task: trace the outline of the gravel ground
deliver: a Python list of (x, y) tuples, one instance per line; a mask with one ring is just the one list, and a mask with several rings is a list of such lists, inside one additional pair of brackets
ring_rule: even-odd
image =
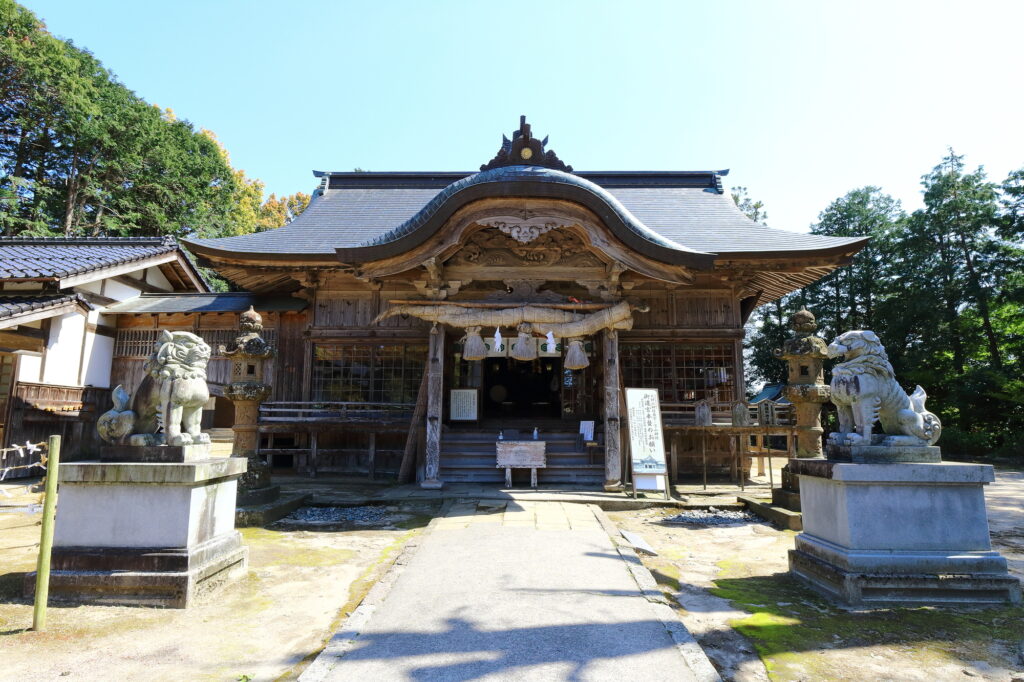
[(664, 518), (661, 523), (670, 524), (689, 524), (703, 526), (722, 526), (753, 523), (764, 523), (760, 518), (746, 511), (719, 510), (711, 506), (707, 511), (701, 510), (689, 510), (674, 516)]
[(380, 506), (362, 506), (358, 507), (302, 507), (283, 519), (282, 523), (294, 525), (298, 524), (310, 526), (348, 523), (362, 525), (372, 525), (381, 523), (390, 516), (387, 508)]

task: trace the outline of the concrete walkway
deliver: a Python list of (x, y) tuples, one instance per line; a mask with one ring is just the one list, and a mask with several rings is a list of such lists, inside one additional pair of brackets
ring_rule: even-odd
[(301, 678), (305, 680), (607, 680), (713, 680), (719, 678), (705, 656), (655, 589), (654, 583), (631, 550), (622, 547), (609, 535), (610, 523), (595, 505), (551, 502), (456, 502), (434, 521), (407, 562), (383, 598), (370, 596)]

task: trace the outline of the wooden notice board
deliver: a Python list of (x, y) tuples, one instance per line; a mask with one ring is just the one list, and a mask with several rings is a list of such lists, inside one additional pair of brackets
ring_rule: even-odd
[(664, 491), (665, 497), (669, 498), (667, 470), (659, 397), (656, 389), (626, 388), (627, 421), (630, 443), (630, 455), (634, 497), (642, 490)]

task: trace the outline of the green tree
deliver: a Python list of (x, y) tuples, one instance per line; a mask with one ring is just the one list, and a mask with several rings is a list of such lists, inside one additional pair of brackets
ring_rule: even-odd
[(279, 198), (272, 193), (263, 204), (260, 209), (257, 224), (257, 231), (262, 231), (279, 228), (289, 223), (305, 210), (311, 199), (310, 195), (301, 192)]
[(850, 329), (871, 329), (879, 333), (882, 321), (878, 313), (878, 307), (889, 293), (890, 263), (887, 253), (891, 250), (894, 229), (905, 217), (898, 201), (885, 194), (878, 187), (868, 186), (853, 190), (832, 202), (818, 217), (818, 222), (811, 227), (812, 234), (834, 237), (869, 237), (870, 241), (854, 258), (852, 263), (835, 271), (799, 292), (800, 303), (813, 311), (818, 319), (820, 334), (834, 337)]
[(0, 0), (0, 226), (5, 234), (160, 234), (213, 236), (232, 233), (231, 225), (235, 177), (214, 142), (168, 112), (151, 106), (114, 79), (91, 54), (49, 34), (35, 15), (10, 0)]
[(766, 224), (768, 215), (764, 208), (763, 202), (759, 200), (753, 200), (749, 195), (747, 188), (742, 186), (731, 187), (731, 197), (737, 206), (747, 217), (756, 222)]
[[(789, 297), (781, 297), (770, 303), (760, 306), (754, 310), (746, 326), (745, 362), (747, 375), (750, 380), (772, 384), (784, 382), (787, 376), (787, 368), (784, 362), (775, 357), (774, 350), (780, 348), (787, 335), (787, 326)], [(765, 224), (768, 216), (762, 201), (751, 198), (746, 187), (732, 187), (731, 197), (741, 212), (755, 222)]]

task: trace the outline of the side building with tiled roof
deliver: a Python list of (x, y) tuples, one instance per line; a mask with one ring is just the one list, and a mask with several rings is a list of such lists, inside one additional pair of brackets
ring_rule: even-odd
[(0, 432), (4, 447), (53, 434), (63, 434), (69, 458), (88, 456), (98, 446), (94, 430), (96, 416), (108, 406), (117, 321), (106, 313), (107, 308), (145, 293), (207, 292), (209, 287), (173, 238), (46, 238), (0, 237)]

